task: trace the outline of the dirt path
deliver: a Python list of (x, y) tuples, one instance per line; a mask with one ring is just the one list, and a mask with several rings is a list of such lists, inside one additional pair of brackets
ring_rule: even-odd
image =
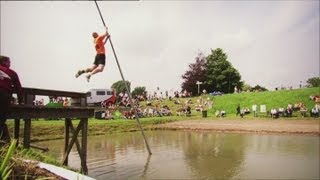
[(199, 120), (194, 120), (178, 121), (170, 123), (156, 125), (156, 129), (164, 129), (185, 130), (208, 131), (226, 132), (249, 133), (273, 133), (290, 134), (313, 135), (320, 136), (320, 119), (312, 120), (290, 120), (286, 119), (264, 120), (257, 119), (255, 120), (247, 120), (239, 119), (235, 120), (223, 119), (215, 120), (201, 119)]

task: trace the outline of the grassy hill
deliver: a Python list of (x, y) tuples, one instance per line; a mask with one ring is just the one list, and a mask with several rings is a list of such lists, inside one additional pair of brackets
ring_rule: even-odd
[[(307, 88), (288, 90), (284, 90), (261, 92), (247, 92), (232, 94), (227, 94), (220, 96), (204, 95), (200, 96), (204, 99), (209, 97), (213, 102), (214, 104), (212, 109), (208, 109), (208, 115), (213, 116), (216, 110), (225, 110), (228, 117), (236, 117), (236, 108), (239, 103), (241, 108), (248, 107), (251, 111), (253, 103), (254, 104), (258, 105), (258, 111), (260, 105), (266, 105), (268, 112), (272, 108), (279, 108), (281, 107), (286, 108), (289, 103), (293, 105), (296, 103), (303, 102), (309, 110), (313, 108), (315, 104), (314, 101), (310, 100), (310, 95), (320, 95), (320, 88), (319, 87), (315, 88)], [(175, 97), (173, 101), (165, 100), (161, 101), (159, 105), (165, 105), (169, 106), (175, 116), (176, 109), (182, 106), (174, 103)], [(186, 100), (191, 99), (192, 103), (191, 106), (194, 114), (199, 115), (202, 113), (195, 113), (194, 109), (197, 102), (198, 97), (194, 97), (190, 98), (179, 98), (179, 99), (183, 104)], [(146, 107), (145, 101), (141, 103), (143, 108)], [(152, 104), (154, 107), (157, 102), (152, 102)]]
[(289, 90), (270, 91), (262, 92), (247, 92), (236, 94), (229, 94), (217, 97), (214, 97), (214, 107), (211, 111), (219, 110), (224, 109), (228, 112), (234, 114), (236, 113), (236, 108), (239, 103), (241, 108), (246, 107), (251, 108), (253, 104), (257, 104), (258, 106), (262, 105), (266, 105), (268, 111), (272, 108), (279, 108), (281, 107), (286, 108), (289, 103), (293, 104), (301, 102), (305, 104), (308, 109), (309, 110), (313, 108), (315, 104), (310, 98), (311, 95), (320, 95), (320, 87), (316, 88), (308, 88)]

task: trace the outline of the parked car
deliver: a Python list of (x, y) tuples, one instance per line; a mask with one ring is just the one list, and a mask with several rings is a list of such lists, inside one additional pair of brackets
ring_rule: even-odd
[(211, 93), (208, 94), (215, 96), (219, 96), (223, 95), (223, 93), (219, 91), (215, 91)]

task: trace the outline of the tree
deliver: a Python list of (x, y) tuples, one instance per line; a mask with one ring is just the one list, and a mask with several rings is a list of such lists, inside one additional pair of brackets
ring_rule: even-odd
[(132, 92), (132, 96), (134, 97), (140, 95), (144, 96), (146, 91), (146, 88), (144, 87), (136, 87)]
[(250, 92), (252, 89), (252, 87), (248, 84), (244, 83), (242, 87), (241, 88), (242, 91), (246, 92)]
[(216, 91), (220, 91), (224, 93), (229, 93), (233, 92), (234, 88), (235, 87), (239, 87), (238, 88), (243, 86), (243, 82), (239, 80), (241, 80), (241, 76), (239, 72), (232, 65), (228, 60), (227, 62), (227, 56), (223, 51), (222, 49), (218, 48), (214, 50), (211, 50), (211, 54), (207, 56), (206, 67), (206, 79), (205, 83), (209, 88), (209, 92)]
[[(111, 88), (115, 89), (117, 94), (117, 95), (122, 92), (127, 92), (126, 86), (124, 82), (121, 80), (119, 81), (118, 81), (112, 84)], [(130, 93), (130, 87), (131, 83), (128, 81), (126, 81), (127, 86), (128, 85), (129, 91)]]
[(268, 91), (268, 89), (266, 89), (266, 88), (259, 85), (255, 85), (257, 86), (252, 87), (252, 91)]
[(253, 87), (252, 87), (248, 84), (244, 83), (242, 87), (241, 86), (241, 90), (245, 92), (252, 91), (268, 91), (268, 89), (262, 86), (258, 85), (257, 85)]
[(205, 76), (206, 68), (205, 63), (206, 65), (206, 60), (205, 56), (201, 53), (199, 53), (195, 59), (196, 61), (195, 63), (189, 64), (189, 70), (187, 70), (185, 74), (182, 75), (182, 77), (184, 80), (184, 81), (181, 86), (182, 90), (186, 90), (194, 95), (198, 94), (198, 88), (197, 81), (204, 82), (206, 77)]
[(307, 87), (320, 87), (320, 77), (313, 77), (311, 78), (310, 78), (306, 81), (307, 83)]

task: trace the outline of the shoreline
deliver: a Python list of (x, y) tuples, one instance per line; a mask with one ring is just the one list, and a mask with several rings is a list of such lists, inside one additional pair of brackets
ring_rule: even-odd
[(169, 123), (154, 125), (152, 129), (158, 130), (162, 130), (166, 129), (171, 130), (180, 130), (203, 131), (210, 131), (226, 133), (236, 133), (259, 134), (278, 134), (295, 135), (299, 135), (320, 136), (320, 123), (319, 119), (311, 120), (310, 119), (306, 120), (305, 119), (299, 120), (277, 119), (268, 120), (260, 119), (220, 119), (216, 120), (204, 119), (198, 119), (196, 120), (190, 120), (170, 122)]

